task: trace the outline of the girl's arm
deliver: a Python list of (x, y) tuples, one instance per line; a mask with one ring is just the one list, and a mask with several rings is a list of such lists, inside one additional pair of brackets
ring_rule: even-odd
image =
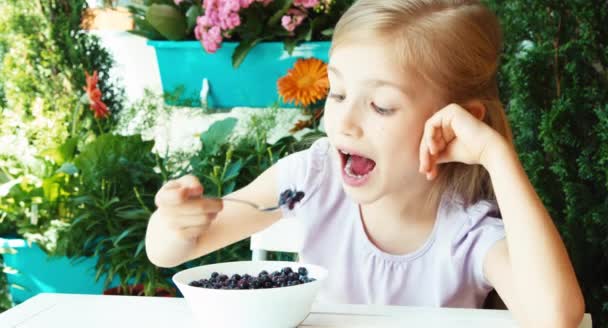
[(515, 151), (496, 133), (488, 145), (487, 151), (481, 159), (481, 163), (489, 172), (497, 200), (504, 223), (507, 240), (497, 243), (487, 254), (484, 263), (486, 277), (494, 286), (517, 318), (524, 322), (536, 327), (577, 327), (581, 320), (584, 312), (584, 300), (565, 247), (552, 220), (528, 179)]
[(420, 171), (432, 180), (437, 176), (439, 163), (458, 162), (483, 165), (489, 173), (505, 226), (506, 240), (497, 242), (485, 256), (484, 269), (486, 277), (498, 292), (518, 321), (530, 327), (578, 327), (584, 312), (584, 300), (565, 247), (552, 220), (529, 181), (512, 146), (494, 130), (481, 121), (485, 113), (485, 107), (478, 102), (468, 104), (469, 111), (456, 104), (449, 105), (434, 114), (426, 123), (420, 149)]
[[(156, 202), (158, 207), (149, 220), (146, 235), (146, 252), (151, 262), (160, 267), (173, 267), (185, 262), (199, 257), (243, 239), (269, 226), (282, 216), (280, 211), (270, 212), (260, 212), (248, 206), (232, 202), (223, 203), (217, 199), (201, 198), (203, 189), (199, 181), (193, 176), (185, 176), (179, 179), (168, 182), (156, 195)], [(247, 186), (229, 195), (231, 197), (247, 200), (264, 205), (277, 204), (279, 198), (278, 193), (276, 169), (276, 165), (267, 170)]]

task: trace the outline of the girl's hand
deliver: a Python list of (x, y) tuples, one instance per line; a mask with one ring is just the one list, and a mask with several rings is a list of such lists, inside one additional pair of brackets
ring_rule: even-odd
[(202, 198), (203, 188), (197, 178), (191, 175), (187, 175), (175, 180), (171, 180), (162, 187), (156, 195), (155, 200), (158, 209), (153, 215), (154, 219), (162, 222), (167, 232), (181, 239), (187, 240), (194, 239), (201, 235), (215, 218), (218, 212), (222, 211), (222, 204), (221, 200)]
[(455, 104), (450, 104), (437, 112), (426, 121), (419, 150), (420, 166), (419, 171), (426, 174), (428, 180), (434, 179), (438, 174), (438, 164), (449, 162), (460, 162), (468, 164), (483, 164), (483, 160), (490, 145), (496, 142), (502, 138), (496, 131), (474, 116), (462, 107)]

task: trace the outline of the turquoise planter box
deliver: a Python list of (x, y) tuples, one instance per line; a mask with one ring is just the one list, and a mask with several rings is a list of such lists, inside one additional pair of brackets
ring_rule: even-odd
[(295, 48), (291, 55), (285, 52), (283, 42), (268, 42), (260, 43), (251, 50), (237, 70), (232, 67), (232, 53), (239, 43), (229, 42), (224, 42), (219, 50), (213, 54), (208, 54), (198, 41), (155, 41), (150, 40), (147, 44), (155, 48), (164, 93), (173, 93), (180, 88), (184, 88), (178, 100), (166, 99), (167, 104), (200, 106), (200, 94), (203, 79), (207, 78), (209, 85), (207, 103), (210, 108), (230, 108), (239, 106), (258, 107), (268, 107), (278, 102), (282, 106), (290, 107), (292, 106), (280, 103), (277, 91), (277, 80), (286, 74), (298, 58), (305, 58), (314, 57), (327, 62), (330, 42), (311, 42), (305, 43)]
[(20, 303), (40, 293), (46, 292), (63, 293), (103, 294), (103, 277), (95, 283), (95, 259), (89, 258), (73, 262), (66, 257), (50, 257), (35, 244), (28, 246), (25, 240), (17, 238), (0, 238), (0, 248), (9, 247), (14, 249), (18, 252), (14, 254), (3, 254), (5, 265), (17, 270), (16, 274), (7, 274), (9, 284), (15, 284), (22, 288), (10, 287), (10, 293), (15, 303)]

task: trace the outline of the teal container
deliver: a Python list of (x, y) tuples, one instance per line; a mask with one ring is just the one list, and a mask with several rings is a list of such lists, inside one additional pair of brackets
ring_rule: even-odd
[(256, 107), (267, 107), (277, 103), (285, 107), (293, 106), (281, 103), (277, 90), (277, 80), (286, 74), (298, 58), (308, 58), (313, 57), (327, 62), (330, 42), (307, 42), (295, 48), (291, 55), (285, 52), (283, 42), (264, 42), (259, 44), (252, 49), (237, 69), (232, 68), (232, 53), (239, 43), (231, 42), (224, 42), (216, 53), (210, 54), (206, 52), (198, 41), (155, 41), (149, 40), (147, 44), (155, 48), (159, 68), (163, 91), (172, 95), (179, 94), (179, 99), (164, 98), (169, 105), (181, 105), (200, 106), (200, 93), (202, 86), (202, 81), (206, 78), (209, 84), (209, 92), (207, 98), (207, 105), (211, 108), (230, 108), (239, 106)]
[(29, 246), (25, 240), (17, 238), (0, 238), (0, 249), (9, 247), (16, 250), (16, 254), (3, 254), (4, 264), (18, 272), (7, 274), (10, 293), (14, 302), (18, 304), (40, 293), (46, 292), (59, 293), (102, 294), (104, 289), (103, 283), (104, 277), (95, 283), (95, 259), (89, 258), (76, 261), (72, 261), (65, 257), (50, 257), (35, 244)]

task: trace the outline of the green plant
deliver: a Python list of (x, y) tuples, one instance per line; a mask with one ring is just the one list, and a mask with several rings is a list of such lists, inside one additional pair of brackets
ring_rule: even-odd
[[(85, 71), (99, 71), (101, 78), (100, 84), (104, 102), (110, 106), (113, 114), (120, 112), (122, 105), (122, 91), (108, 78), (113, 60), (95, 37), (80, 30), (80, 15), (86, 4), (86, 0), (66, 0), (32, 1), (0, 0), (0, 67), (0, 234), (17, 235), (38, 243), (46, 252), (55, 253), (57, 237), (72, 219), (73, 210), (68, 206), (68, 201), (75, 188), (68, 163), (76, 152), (78, 143), (82, 144), (112, 127), (112, 120), (100, 122), (99, 126), (95, 124), (89, 109), (80, 111), (78, 130), (70, 132), (73, 112), (80, 106), (80, 98), (85, 81)], [(0, 280), (0, 298), (5, 299), (6, 288), (5, 281)]]
[(146, 0), (143, 5), (130, 4), (129, 9), (134, 18), (135, 28), (132, 32), (154, 40), (200, 40), (207, 53), (214, 53), (221, 45), (223, 38), (239, 43), (232, 56), (233, 66), (237, 68), (252, 48), (261, 41), (282, 41), (287, 51), (291, 53), (296, 45), (304, 41), (312, 41), (329, 40), (333, 32), (333, 28), (340, 16), (355, 1), (351, 0), (257, 0), (239, 1), (191, 0)]
[[(0, 274), (0, 313), (12, 307), (12, 300), (10, 296), (8, 288), (9, 288), (7, 277), (5, 274)], [(2, 256), (0, 257), (0, 272), (5, 272), (5, 267)], [(0, 254), (2, 254), (8, 250), (0, 248)]]
[(154, 208), (154, 194), (162, 184), (161, 176), (153, 170), (157, 164), (155, 155), (151, 152), (153, 143), (142, 141), (139, 135), (131, 136), (123, 136), (104, 134), (84, 146), (73, 161), (73, 174), (77, 179), (78, 191), (73, 193), (69, 204), (74, 212), (74, 219), (62, 234), (58, 244), (58, 250), (70, 257), (96, 257), (97, 279), (104, 275), (107, 287), (115, 277), (120, 279), (121, 286), (125, 287), (130, 284), (144, 283), (146, 296), (152, 294), (157, 287), (170, 288), (166, 274), (149, 262), (144, 250), (144, 237), (148, 219)]
[[(70, 219), (64, 203), (66, 194), (70, 192), (68, 178), (60, 168), (75, 150), (75, 142), (81, 142), (111, 128), (112, 122), (106, 121), (98, 128), (88, 110), (81, 111), (78, 131), (70, 132), (73, 110), (79, 106), (79, 100), (85, 81), (84, 70), (98, 70), (102, 77), (100, 84), (105, 101), (116, 114), (122, 107), (121, 91), (107, 79), (112, 63), (111, 57), (101, 46), (96, 38), (80, 31), (80, 13), (87, 3), (83, 0), (24, 1), (0, 0), (0, 10), (5, 14), (0, 17), (0, 49), (11, 49), (11, 51), (0, 50), (0, 85), (4, 97), (0, 109), (2, 116), (0, 124), (0, 182), (3, 186), (3, 194), (0, 198), (0, 229), (23, 235), (42, 236), (52, 236), (61, 223)], [(47, 245), (41, 237), (43, 249), (52, 250), (52, 242)]]
[(500, 75), (501, 89), (514, 132), (516, 145), (529, 177), (551, 214), (567, 246), (586, 300), (587, 312), (591, 312), (595, 326), (608, 327), (608, 276), (600, 273), (608, 271), (608, 238), (606, 234), (608, 227), (608, 41), (608, 2), (559, 1), (532, 1), (515, 0), (511, 1), (487, 1), (497, 12), (502, 21), (505, 37), (504, 61)]

